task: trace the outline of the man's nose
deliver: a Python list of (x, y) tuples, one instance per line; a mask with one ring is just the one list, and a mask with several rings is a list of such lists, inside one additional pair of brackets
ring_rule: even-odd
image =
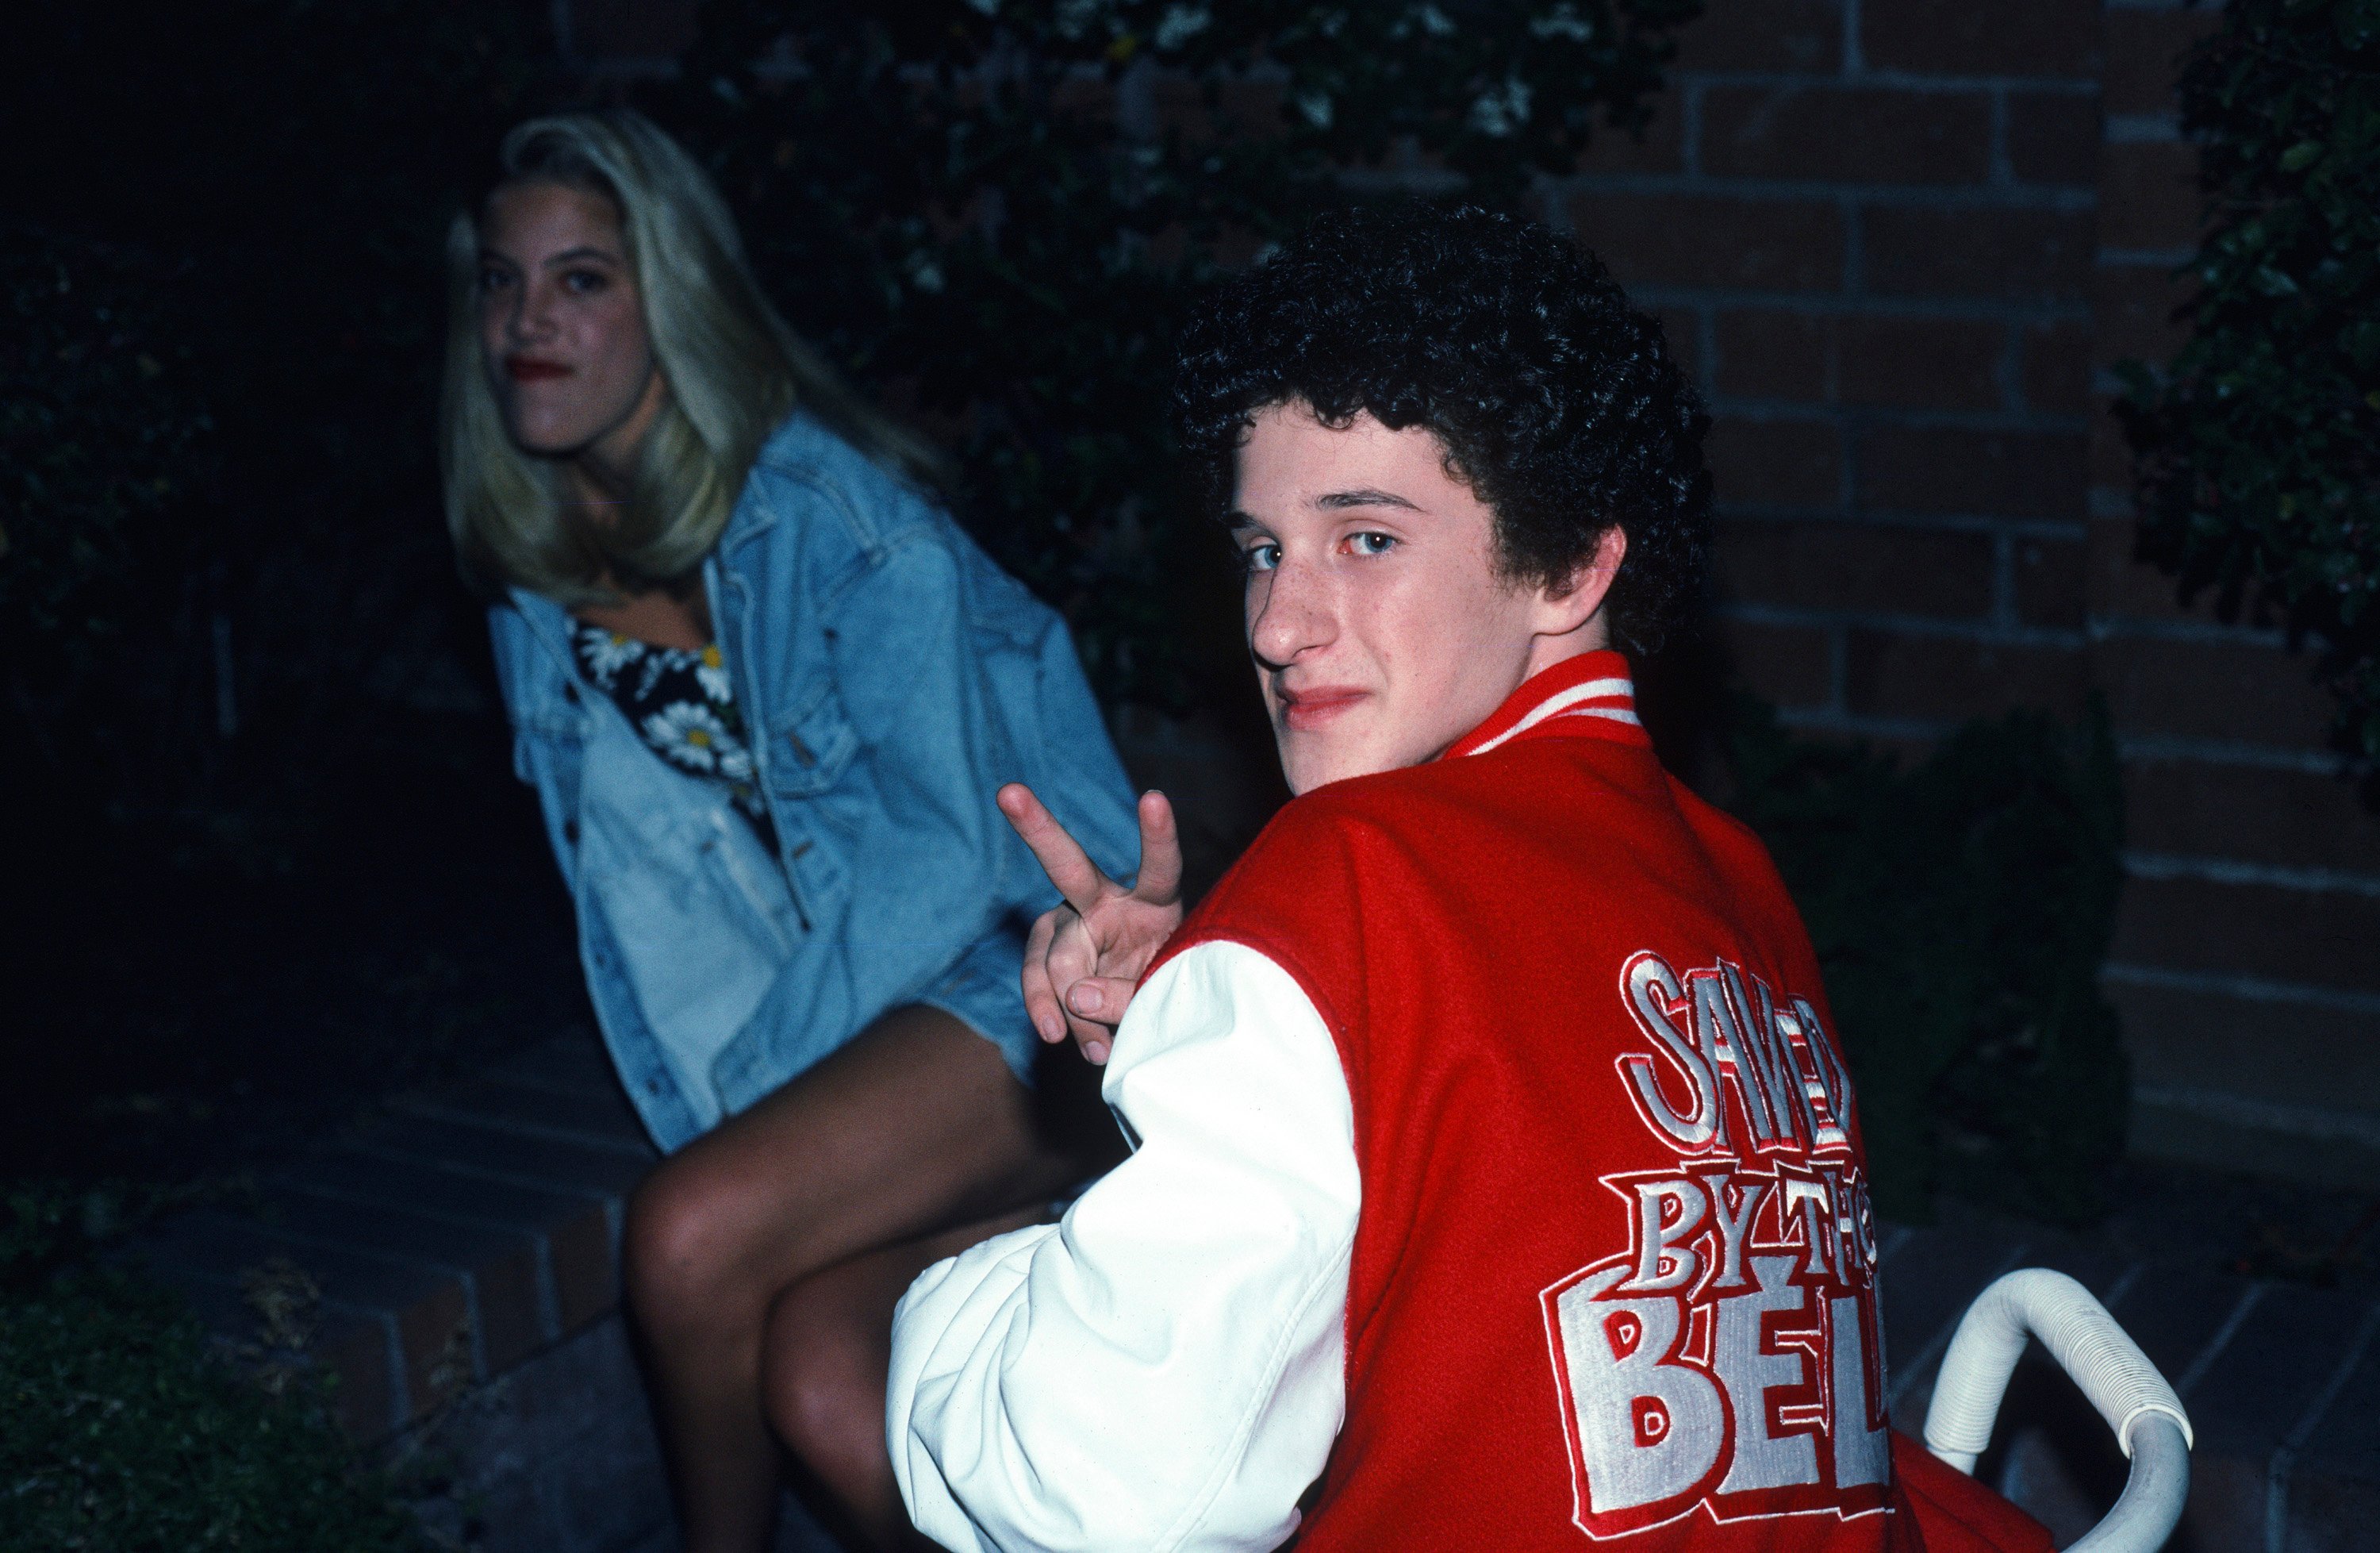
[(1267, 666), (1283, 667), (1330, 640), (1334, 624), (1322, 580), (1304, 564), (1286, 559), (1272, 571), (1264, 575), (1250, 597), (1249, 640), (1252, 652)]

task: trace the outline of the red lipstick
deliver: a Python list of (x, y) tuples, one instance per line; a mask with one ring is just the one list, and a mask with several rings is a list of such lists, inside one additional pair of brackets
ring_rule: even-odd
[(574, 369), (563, 363), (518, 356), (505, 359), (505, 370), (510, 379), (521, 383), (543, 381), (572, 375)]

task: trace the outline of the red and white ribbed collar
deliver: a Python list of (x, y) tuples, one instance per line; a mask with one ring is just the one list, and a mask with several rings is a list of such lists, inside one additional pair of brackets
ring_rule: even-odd
[(1614, 651), (1597, 651), (1566, 659), (1527, 679), (1488, 718), (1445, 752), (1443, 758), (1485, 753), (1518, 739), (1543, 736), (1594, 737), (1646, 748), (1651, 742), (1635, 712), (1632, 679), (1625, 657)]

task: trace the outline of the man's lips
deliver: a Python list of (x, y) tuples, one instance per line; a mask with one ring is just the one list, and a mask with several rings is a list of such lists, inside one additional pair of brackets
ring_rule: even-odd
[(1369, 693), (1361, 688), (1347, 686), (1318, 686), (1292, 691), (1284, 687), (1276, 688), (1275, 694), (1281, 707), (1282, 723), (1293, 731), (1316, 728), (1362, 700)]
[(562, 363), (521, 357), (506, 358), (505, 366), (507, 375), (516, 382), (544, 381), (571, 375), (574, 369)]

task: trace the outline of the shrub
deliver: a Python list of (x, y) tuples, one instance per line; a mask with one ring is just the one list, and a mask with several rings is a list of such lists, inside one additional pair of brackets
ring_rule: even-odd
[(1810, 931), (1855, 1083), (1878, 1211), (1904, 1220), (1927, 1218), (1937, 1191), (2069, 1224), (2096, 1217), (2107, 1170), (2123, 1148), (2129, 1083), (2113, 1013), (2095, 980), (2110, 937), (2119, 877), (2120, 790), (2111, 733), (2098, 708), (2078, 738), (2038, 713), (1970, 724), (1909, 770), (1866, 747), (1796, 740), (1781, 730), (1772, 710), (1746, 700), (1729, 744), (1734, 810), (1765, 838)]
[(1182, 695), (1180, 639), (1231, 613), (1220, 601), (1184, 601), (1183, 580), (1208, 534), (1182, 503), (1169, 457), (1167, 402), (1173, 326), (1199, 286), (1330, 203), (1351, 197), (1342, 175), (1410, 151), (1473, 201), (1515, 206), (1536, 170), (1567, 171), (1593, 134), (1641, 125), (1676, 28), (1699, 11), (1698, 0), (1456, 0), (1373, 6), (1262, 0), (1227, 6), (1123, 0), (918, 0), (865, 8), (822, 0), (710, 6), (680, 84), (651, 106), (707, 155), (744, 223), (759, 267), (795, 323), (869, 382), (928, 412), (957, 446), (966, 515), (1002, 561), (1068, 612), (1104, 696), (1165, 702)]
[(2380, 757), (2380, 0), (2231, 0), (2221, 29), (2195, 50), (2181, 78), (2184, 129), (2198, 139), (2211, 223), (2186, 273), (2197, 289), (2184, 310), (2191, 336), (2160, 375), (2131, 362), (2123, 419), (2135, 451), (2143, 555), (2179, 575), (2186, 592), (2214, 586), (2228, 615), (2253, 590), (2299, 634), (2319, 642), (2318, 670), (2338, 695), (2341, 741), (2365, 759)]
[(0, 1224), (0, 1550), (141, 1553), (237, 1548), (243, 1553), (397, 1553), (423, 1547), (411, 1520), (379, 1476), (363, 1470), (303, 1380), (273, 1396), (237, 1375), (208, 1349), (197, 1323), (168, 1296), (120, 1272), (55, 1265), (73, 1253), (78, 1238), (64, 1194), (22, 1187), (9, 1191)]

